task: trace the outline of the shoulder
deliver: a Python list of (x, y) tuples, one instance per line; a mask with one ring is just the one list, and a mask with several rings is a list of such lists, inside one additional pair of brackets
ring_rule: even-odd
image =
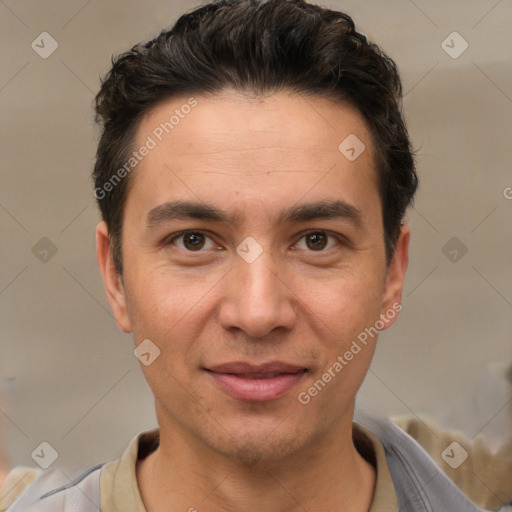
[[(99, 508), (99, 478), (103, 463), (88, 469), (72, 480), (68, 479), (63, 471), (58, 470), (50, 471), (43, 471), (32, 468), (14, 468), (7, 477), (2, 488), (7, 493), (0, 511), (17, 512), (53, 512), (57, 510), (72, 510), (78, 512), (97, 512)], [(14, 493), (9, 493), (6, 487), (10, 480), (15, 486), (17, 482), (21, 488)]]
[(480, 434), (470, 441), (463, 433), (444, 429), (429, 418), (408, 416), (392, 418), (399, 427), (420, 444), (446, 476), (467, 496), (474, 502), (485, 509), (496, 510), (503, 506), (512, 504), (512, 439), (507, 440), (497, 451), (491, 451)]
[[(72, 479), (68, 477), (69, 472), (60, 468), (42, 471), (32, 468), (16, 468), (12, 470), (5, 482), (3, 488), (7, 488), (8, 480), (14, 484), (18, 483), (19, 487), (16, 492), (9, 493), (0, 507), (0, 512), (52, 512), (61, 511), (86, 512), (98, 512), (102, 506), (109, 510), (118, 510), (117, 506), (108, 508), (110, 504), (115, 503), (120, 494), (124, 500), (128, 494), (131, 501), (139, 497), (135, 473), (136, 459), (143, 457), (155, 449), (159, 441), (159, 432), (157, 428), (152, 431), (141, 432), (134, 436), (120, 458), (91, 467)], [(28, 475), (24, 481), (22, 476), (25, 471)]]
[[(416, 440), (389, 419), (383, 418), (373, 418), (365, 415), (359, 420), (361, 424), (373, 432), (383, 445), (386, 455), (386, 459), (395, 489), (400, 510), (414, 510), (418, 512), (426, 512), (430, 510), (449, 510), (453, 512), (479, 512), (483, 510), (466, 496), (441, 470), (427, 452)], [(503, 512), (510, 509), (502, 508)], [(504, 507), (504, 502), (499, 506)]]
[(18, 498), (22, 493), (36, 478), (42, 470), (31, 467), (19, 466), (14, 468), (6, 475), (5, 479), (0, 487), (0, 512), (2, 512)]

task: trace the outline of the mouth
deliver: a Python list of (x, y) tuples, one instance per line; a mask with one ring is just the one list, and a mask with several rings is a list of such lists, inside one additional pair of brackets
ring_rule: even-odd
[(242, 362), (221, 364), (208, 368), (203, 368), (213, 379), (215, 383), (220, 389), (233, 398), (244, 401), (254, 401), (258, 402), (275, 400), (287, 394), (301, 380), (307, 372), (307, 368), (279, 362), (274, 362), (258, 365)]

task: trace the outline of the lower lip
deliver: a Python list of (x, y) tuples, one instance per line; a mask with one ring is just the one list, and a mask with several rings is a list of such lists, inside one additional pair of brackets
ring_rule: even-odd
[(227, 374), (217, 373), (209, 371), (208, 373), (211, 375), (222, 390), (232, 397), (240, 400), (253, 401), (267, 401), (279, 398), (291, 390), (303, 377), (306, 372), (288, 373), (265, 379), (256, 379), (242, 378), (232, 374)]

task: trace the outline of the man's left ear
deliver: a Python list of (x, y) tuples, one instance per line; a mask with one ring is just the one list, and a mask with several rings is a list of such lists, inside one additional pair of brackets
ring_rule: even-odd
[[(398, 315), (397, 313), (402, 309), (401, 303), (404, 280), (408, 264), (408, 252), (410, 237), (410, 228), (406, 225), (402, 225), (398, 239), (395, 247), (394, 254), (388, 268), (382, 306), (381, 312), (381, 316), (387, 328), (391, 326), (395, 321)], [(391, 310), (394, 313), (390, 314)]]

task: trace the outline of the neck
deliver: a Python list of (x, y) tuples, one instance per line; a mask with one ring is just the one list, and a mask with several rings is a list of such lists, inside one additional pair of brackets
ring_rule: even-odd
[(352, 438), (352, 415), (350, 421), (341, 423), (329, 435), (314, 441), (294, 455), (278, 461), (260, 461), (250, 466), (214, 451), (180, 428), (160, 425), (160, 445), (158, 449), (137, 464), (137, 478), (142, 499), (148, 512), (158, 512), (166, 510), (202, 511), (217, 512), (231, 510), (257, 511), (265, 510), (294, 512), (308, 510), (366, 512), (370, 509), (376, 480), (374, 468), (361, 457), (354, 446)]

